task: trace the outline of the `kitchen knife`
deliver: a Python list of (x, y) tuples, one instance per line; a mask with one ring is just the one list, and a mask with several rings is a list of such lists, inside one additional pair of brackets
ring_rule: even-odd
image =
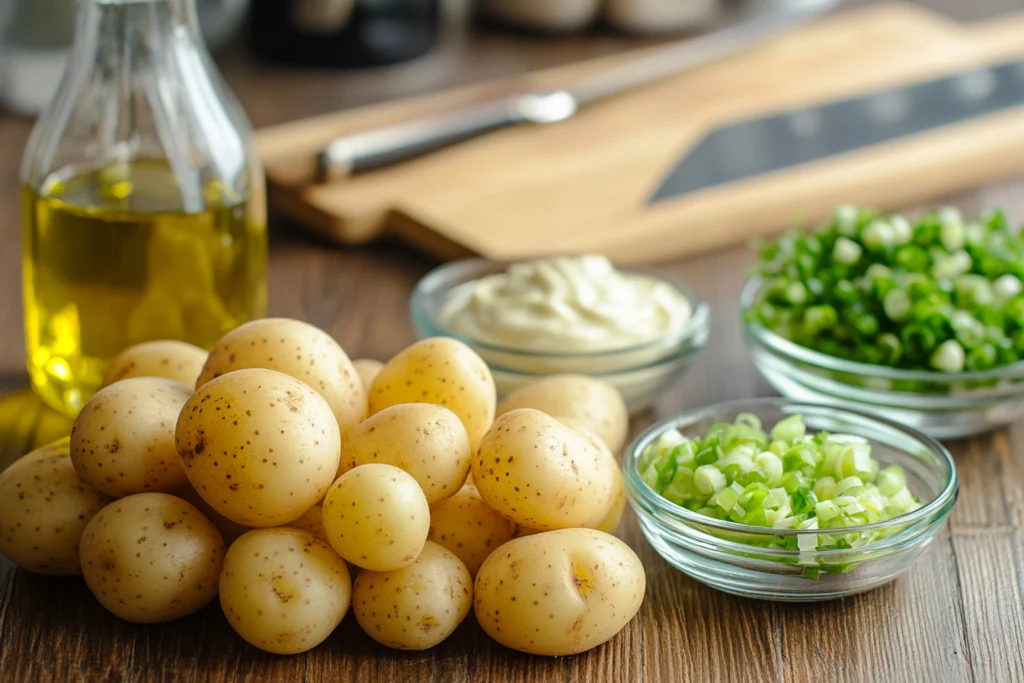
[(715, 61), (752, 47), (764, 40), (816, 18), (836, 7), (843, 0), (753, 0), (742, 17), (729, 27), (700, 37), (679, 42), (654, 51), (622, 65), (567, 85), (564, 89), (536, 92), (523, 92), (442, 114), (338, 138), (328, 143), (318, 154), (316, 173), (319, 180), (324, 181), (394, 164), (496, 129), (522, 123), (542, 124), (559, 122), (572, 117), (580, 107)]
[(929, 80), (724, 125), (710, 132), (688, 151), (649, 199), (651, 204), (706, 189), (833, 157), (938, 129), (1024, 105), (1024, 61), (1016, 60)]

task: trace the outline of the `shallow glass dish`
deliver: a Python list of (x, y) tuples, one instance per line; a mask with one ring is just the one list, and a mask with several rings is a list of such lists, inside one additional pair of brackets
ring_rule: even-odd
[[(985, 432), (1024, 417), (1024, 362), (983, 371), (952, 373), (906, 370), (851, 361), (821, 353), (781, 337), (758, 323), (744, 319), (744, 326), (749, 349), (754, 364), (772, 386), (789, 398), (814, 402), (829, 402), (878, 414), (915, 428), (935, 438), (944, 439), (961, 438)], [(757, 303), (763, 280), (757, 277), (749, 279), (741, 294), (741, 310), (745, 312)]]
[[(922, 554), (943, 526), (958, 497), (958, 481), (951, 455), (941, 444), (913, 429), (885, 419), (858, 412), (778, 398), (738, 400), (695, 410), (653, 426), (629, 446), (623, 465), (626, 491), (646, 539), (665, 560), (691, 577), (714, 588), (740, 596), (788, 602), (819, 601), (849, 596), (883, 586), (908, 569)], [(921, 500), (922, 508), (884, 522), (846, 528), (847, 533), (886, 528), (895, 531), (891, 536), (858, 548), (803, 551), (768, 548), (737, 540), (737, 534), (769, 541), (774, 538), (816, 534), (820, 531), (757, 527), (709, 517), (683, 508), (660, 496), (644, 482), (639, 471), (639, 460), (646, 447), (668, 429), (675, 428), (691, 438), (701, 435), (714, 423), (733, 422), (740, 413), (754, 413), (767, 427), (791, 415), (801, 414), (809, 429), (858, 435), (869, 439), (873, 456), (882, 466), (899, 465), (905, 470), (908, 488)]]
[(437, 336), (455, 337), (469, 345), (487, 362), (492, 371), (499, 395), (504, 395), (540, 377), (565, 373), (585, 374), (607, 380), (621, 391), (631, 414), (642, 411), (666, 388), (677, 380), (707, 340), (709, 328), (709, 309), (692, 288), (677, 279), (653, 272), (623, 269), (623, 272), (654, 276), (672, 285), (690, 302), (693, 313), (686, 326), (647, 343), (604, 352), (556, 353), (526, 351), (511, 347), (491, 345), (453, 332), (444, 324), (443, 313), (450, 302), (470, 295), (475, 281), (483, 277), (504, 272), (509, 264), (477, 258), (451, 262), (435, 269), (421, 279), (411, 296), (410, 315), (417, 335), (420, 339)]

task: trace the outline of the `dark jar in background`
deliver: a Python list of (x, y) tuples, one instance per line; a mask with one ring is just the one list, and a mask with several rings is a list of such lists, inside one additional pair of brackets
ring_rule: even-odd
[(251, 44), (257, 55), (270, 60), (301, 65), (346, 68), (370, 67), (398, 63), (418, 57), (428, 52), (437, 42), (441, 24), (439, 0), (257, 0), (251, 5), (250, 26)]

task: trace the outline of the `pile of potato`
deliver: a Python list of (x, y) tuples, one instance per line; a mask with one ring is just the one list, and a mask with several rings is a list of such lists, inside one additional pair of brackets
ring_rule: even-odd
[(265, 651), (286, 654), (310, 650), (328, 637), (351, 608), (365, 633), (389, 648), (425, 649), (443, 642), (473, 609), (482, 628), (499, 643), (531, 654), (562, 655), (582, 652), (610, 639), (634, 617), (645, 594), (645, 572), (633, 551), (612, 535), (626, 502), (615, 456), (626, 438), (627, 415), (620, 395), (605, 383), (579, 376), (551, 377), (519, 390), (498, 406), (490, 369), (472, 350), (455, 339), (437, 338), (414, 343), (386, 364), (351, 360), (330, 336), (311, 325), (288, 319), (263, 319), (239, 327), (220, 340), (210, 353), (179, 342), (152, 342), (128, 349), (111, 364), (106, 385), (85, 405), (68, 438), (27, 454), (0, 475), (0, 551), (27, 570), (56, 576), (82, 573), (90, 591), (110, 612), (132, 622), (162, 622), (194, 613), (218, 596), (225, 616), (242, 638)]

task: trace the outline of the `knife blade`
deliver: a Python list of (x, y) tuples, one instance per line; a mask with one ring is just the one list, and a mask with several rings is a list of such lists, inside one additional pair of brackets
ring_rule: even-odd
[(877, 90), (852, 97), (726, 124), (711, 131), (692, 147), (668, 174), (649, 199), (650, 204), (880, 145), (1024, 105), (1024, 59), (1003, 63), (891, 88)]
[(336, 138), (325, 145), (316, 157), (316, 176), (321, 182), (391, 165), (494, 130), (522, 123), (544, 124), (561, 122), (575, 115), (578, 108), (724, 58), (750, 48), (771, 37), (810, 21), (834, 9), (843, 0), (755, 0), (734, 24), (721, 30), (654, 50), (615, 67), (550, 91), (521, 92), (442, 114)]

